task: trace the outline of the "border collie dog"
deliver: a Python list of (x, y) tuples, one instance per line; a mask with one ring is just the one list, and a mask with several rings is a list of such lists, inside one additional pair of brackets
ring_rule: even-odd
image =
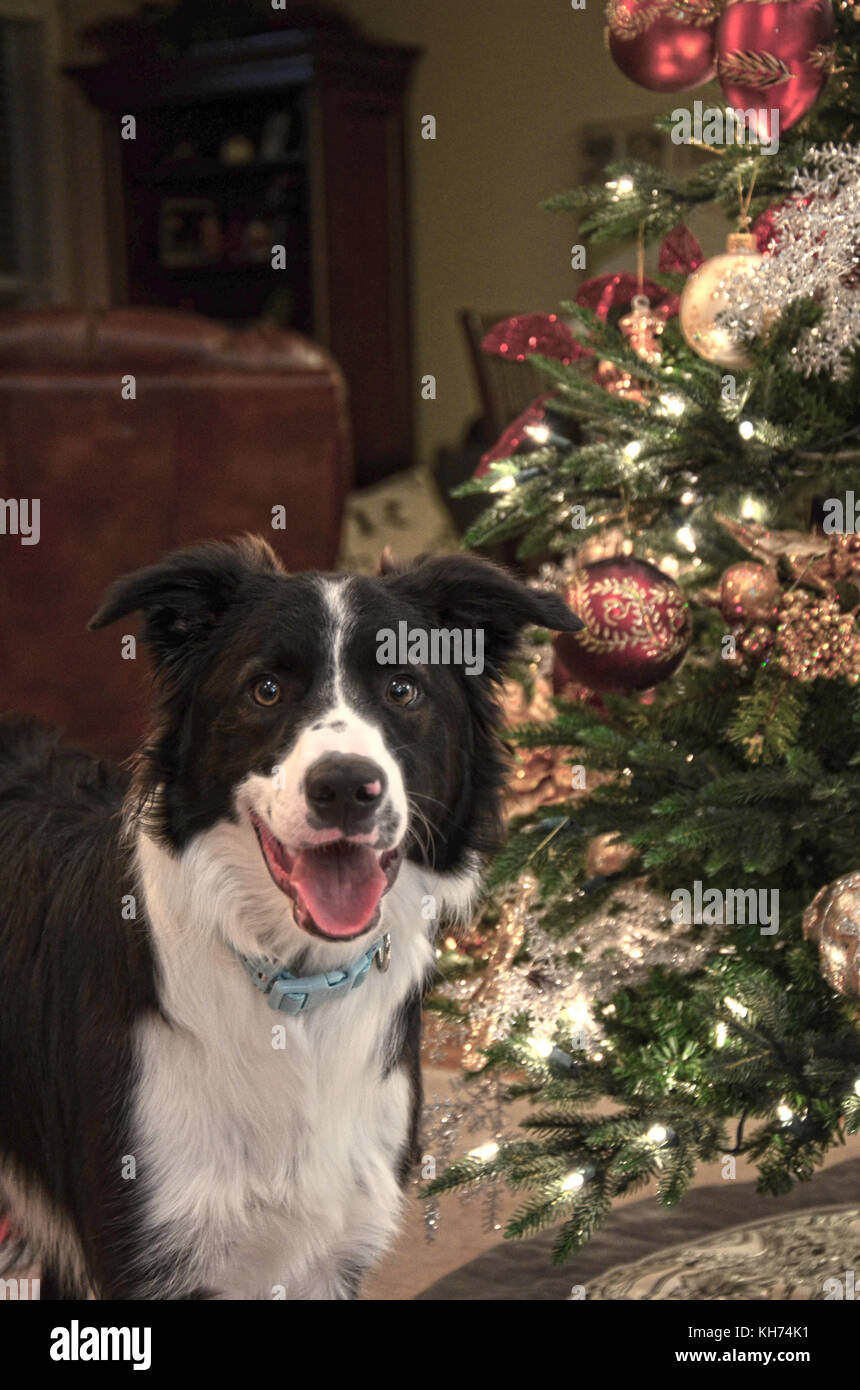
[[(497, 737), (499, 676), (527, 623), (571, 632), (583, 626), (557, 596), (527, 588), (488, 562), (466, 556), (427, 560), (371, 578), (286, 573), (264, 541), (250, 539), (182, 551), (114, 583), (90, 625), (97, 629), (141, 610), (143, 639), (155, 665), (157, 699), (150, 735), (127, 775), (61, 743), (58, 735), (23, 715), (0, 719), (0, 1206), (17, 1233), (0, 1248), (6, 1266), (39, 1259), (50, 1297), (118, 1299), (348, 1298), (397, 1231), (402, 1182), (416, 1154), (420, 1102), (419, 1047), (422, 990), (432, 972), (439, 917), (466, 914), (477, 886), (480, 860), (498, 842), (504, 763)], [(481, 674), (450, 664), (380, 662), (379, 636), (406, 622), (410, 634), (475, 629), (484, 642)]]

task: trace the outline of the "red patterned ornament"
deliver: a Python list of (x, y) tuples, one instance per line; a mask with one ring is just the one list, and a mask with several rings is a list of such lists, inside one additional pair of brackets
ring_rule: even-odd
[(682, 662), (690, 642), (691, 620), (688, 604), (680, 588), (657, 567), (634, 556), (602, 559), (573, 572), (568, 585), (567, 600), (587, 625), (581, 632), (559, 635), (555, 645), (561, 663), (571, 679), (601, 693), (628, 693), (649, 689), (670, 676)]
[(609, 0), (606, 9), (608, 43), (613, 59), (624, 75), (641, 86), (660, 92), (679, 92), (693, 89), (711, 80), (715, 72), (715, 32), (722, 0)]
[(811, 110), (827, 82), (834, 65), (835, 22), (831, 0), (774, 0), (769, 4), (759, 0), (728, 0), (718, 24), (716, 40), (718, 76), (727, 104), (750, 115), (751, 135), (764, 144), (788, 130)]

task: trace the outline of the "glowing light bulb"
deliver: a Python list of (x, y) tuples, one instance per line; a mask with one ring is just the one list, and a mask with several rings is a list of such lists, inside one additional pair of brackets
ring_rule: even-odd
[(787, 1125), (794, 1117), (794, 1111), (786, 1104), (782, 1104), (777, 1107), (777, 1116), (782, 1124)]
[(738, 431), (743, 439), (748, 440), (753, 437), (755, 430), (754, 424), (748, 420), (742, 420), (738, 427)]
[(506, 492), (514, 488), (516, 484), (516, 480), (514, 475), (510, 474), (502, 477), (492, 484), (489, 491), (493, 493)]
[(651, 1127), (648, 1131), (646, 1137), (652, 1144), (659, 1145), (665, 1143), (668, 1138), (668, 1130), (663, 1126), (658, 1124)]
[(742, 1018), (746, 1018), (749, 1012), (747, 1008), (730, 996), (726, 996), (723, 1001), (726, 1006), (735, 1017)]
[(675, 555), (666, 555), (661, 558), (658, 567), (671, 578), (677, 578), (680, 572), (680, 563)]
[(635, 185), (633, 179), (628, 176), (625, 176), (617, 181), (617, 190), (619, 194), (625, 195), (631, 193), (634, 189)]
[(563, 1180), (561, 1189), (564, 1193), (581, 1189), (585, 1183), (585, 1176), (583, 1172), (579, 1171), (573, 1171)]
[(857, 1096), (860, 1097), (860, 1078), (854, 1083), (854, 1091)]
[(659, 398), (667, 414), (677, 417), (683, 414), (686, 409), (686, 402), (679, 396), (667, 394), (663, 394)]
[(550, 434), (549, 428), (545, 425), (535, 425), (526, 427), (526, 432), (537, 444), (544, 444), (549, 440)]
[(681, 495), (680, 500), (681, 504), (687, 506), (692, 505), (695, 500), (695, 493), (690, 490), (685, 490)]
[(566, 1006), (561, 1012), (561, 1016), (568, 1021), (588, 1027), (592, 1022), (591, 1012), (587, 1000), (580, 998)]
[(689, 526), (680, 527), (676, 534), (678, 542), (692, 554), (696, 549), (696, 543), (692, 531)]
[(491, 1141), (470, 1151), (467, 1156), (483, 1162), (487, 1162), (496, 1156), (499, 1151), (499, 1147), (498, 1143)]
[(751, 496), (747, 496), (743, 500), (741, 508), (741, 515), (743, 519), (761, 521), (764, 515), (764, 507), (758, 500)]
[(719, 1021), (716, 1026), (715, 1033), (715, 1043), (718, 1048), (725, 1046), (728, 1036), (728, 1025), (723, 1021)]
[(637, 440), (633, 440), (625, 446), (624, 451), (625, 455), (631, 459), (636, 459), (641, 452), (642, 447), (641, 442)]
[(533, 1037), (529, 1039), (530, 1047), (541, 1057), (548, 1058), (554, 1049), (554, 1045), (552, 1041), (544, 1038)]

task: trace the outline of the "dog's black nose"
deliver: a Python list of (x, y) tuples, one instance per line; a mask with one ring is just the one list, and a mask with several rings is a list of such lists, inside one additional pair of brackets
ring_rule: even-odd
[(313, 814), (313, 818), (319, 827), (338, 827), (346, 834), (358, 833), (369, 828), (386, 790), (387, 780), (384, 771), (372, 760), (359, 756), (332, 753), (325, 755), (312, 764), (305, 777), (305, 795)]

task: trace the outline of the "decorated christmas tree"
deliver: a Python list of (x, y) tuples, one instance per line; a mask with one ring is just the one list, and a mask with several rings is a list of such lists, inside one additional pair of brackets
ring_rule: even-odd
[[(506, 432), (466, 489), (488, 497), (468, 543), (514, 547), (539, 584), (557, 588), (586, 622), (585, 632), (533, 644), (520, 686), (507, 692), (516, 757), (509, 844), (492, 866), (488, 905), (467, 941), (449, 939), (440, 956), (445, 981), (434, 1002), (452, 1021), (473, 1078), (433, 1117), (448, 1165), (430, 1190), (516, 1188), (524, 1198), (506, 1233), (521, 1236), (555, 1224), (559, 1260), (583, 1245), (619, 1196), (656, 1179), (662, 1203), (681, 1200), (700, 1162), (741, 1154), (757, 1165), (762, 1193), (778, 1194), (811, 1177), (825, 1152), (860, 1127), (860, 542), (860, 359), (860, 7), (838, 0), (610, 0), (607, 17), (611, 56), (631, 79), (667, 94), (690, 90), (718, 75), (724, 102), (677, 104), (658, 123), (668, 141), (701, 147), (700, 164), (684, 179), (632, 159), (611, 165), (600, 182), (551, 199), (549, 210), (576, 215), (584, 246), (629, 246), (630, 272), (591, 277), (558, 313), (523, 315), (495, 326), (483, 347), (511, 361), (528, 360), (546, 376), (546, 391)], [(728, 217), (726, 252), (706, 260), (686, 221), (709, 204)], [(534, 1107), (520, 1130), (505, 1131), (505, 1100), (528, 1096)]]

